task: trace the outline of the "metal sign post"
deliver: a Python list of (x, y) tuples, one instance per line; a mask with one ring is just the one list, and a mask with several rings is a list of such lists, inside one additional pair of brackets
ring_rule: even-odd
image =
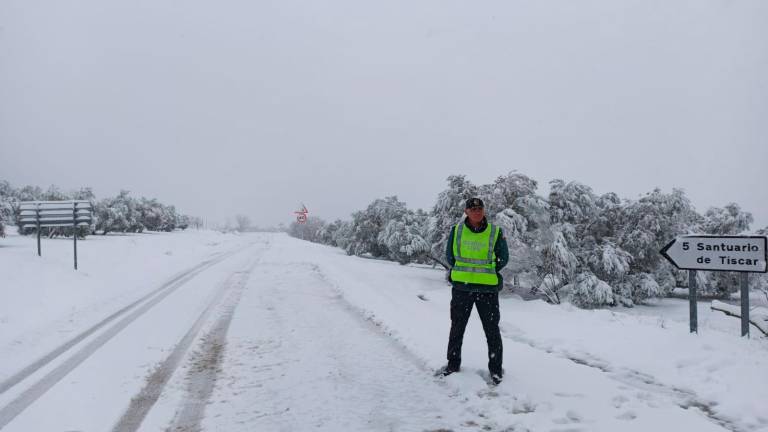
[(740, 288), (741, 306), (741, 335), (749, 337), (749, 292), (748, 279), (749, 273), (763, 273), (768, 272), (768, 238), (764, 236), (707, 236), (690, 235), (675, 238), (660, 251), (663, 256), (679, 269), (689, 270), (690, 332), (697, 332), (696, 283), (696, 270), (741, 272)]
[(698, 333), (697, 324), (697, 276), (695, 270), (688, 270), (689, 282), (689, 301), (690, 333)]
[[(36, 223), (37, 233), (36, 231), (37, 242), (38, 256), (41, 256), (41, 238), (40, 221), (39, 208), (36, 208), (35, 213), (36, 211)], [(23, 229), (23, 224), (22, 227)]]
[(72, 201), (29, 201), (20, 203), (20, 209), (19, 222), (22, 229), (32, 227), (36, 228), (37, 232), (37, 238), (38, 256), (41, 256), (41, 245), (40, 240), (42, 227), (73, 227), (74, 270), (77, 270), (77, 231), (79, 226), (89, 226), (91, 222), (91, 207), (89, 201), (74, 200)]
[(745, 336), (749, 337), (749, 289), (748, 285), (749, 273), (741, 273), (741, 295), (740, 293), (741, 300), (741, 336)]
[(73, 241), (73, 247), (74, 265), (74, 269), (77, 270), (77, 205), (75, 204), (72, 211)]

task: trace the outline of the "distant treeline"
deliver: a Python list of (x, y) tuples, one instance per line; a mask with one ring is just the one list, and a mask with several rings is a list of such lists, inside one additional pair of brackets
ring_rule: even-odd
[[(91, 202), (93, 219), (91, 225), (77, 228), (78, 236), (83, 237), (89, 234), (104, 234), (115, 232), (171, 231), (175, 229), (185, 229), (190, 226), (200, 226), (200, 219), (178, 213), (173, 205), (166, 205), (154, 199), (132, 197), (128, 191), (123, 190), (117, 196), (97, 199), (91, 188), (82, 188), (76, 191), (65, 192), (53, 185), (44, 190), (36, 186), (13, 187), (9, 182), (0, 180), (0, 236), (4, 236), (8, 225), (17, 225), (20, 234), (27, 234), (35, 230), (22, 230), (18, 223), (19, 203), (26, 201), (84, 200)], [(61, 236), (72, 236), (75, 230), (69, 227), (41, 228), (42, 234), (50, 237)]]
[[(513, 172), (499, 177), (491, 184), (475, 185), (461, 175), (453, 175), (447, 178), (447, 188), (438, 194), (434, 206), (428, 211), (410, 209), (394, 196), (374, 200), (367, 208), (353, 213), (351, 220), (337, 220), (331, 223), (312, 217), (304, 224), (293, 223), (288, 230), (291, 236), (342, 248), (350, 255), (367, 256), (392, 260), (401, 263), (439, 263), (447, 268), (444, 252), (449, 231), (463, 216), (465, 199), (478, 196), (484, 200), (488, 219), (502, 228), (510, 249), (510, 263), (501, 273), (508, 284), (528, 289), (555, 304), (565, 299), (584, 308), (621, 304), (629, 307), (650, 298), (667, 296), (674, 288), (687, 286), (687, 272), (678, 270), (659, 255), (660, 249), (678, 235), (693, 233), (732, 235), (750, 232), (753, 216), (735, 203), (709, 209), (702, 215), (695, 210), (683, 190), (674, 189), (669, 194), (656, 189), (635, 200), (623, 199), (614, 193), (596, 195), (588, 185), (556, 179), (550, 182), (550, 194), (545, 197), (537, 194), (538, 183), (524, 174)], [(704, 296), (725, 297), (739, 287), (737, 274), (724, 272), (698, 272), (698, 282)], [(768, 292), (768, 277), (759, 276), (753, 286)], [(766, 226), (754, 233), (764, 235), (768, 230)]]

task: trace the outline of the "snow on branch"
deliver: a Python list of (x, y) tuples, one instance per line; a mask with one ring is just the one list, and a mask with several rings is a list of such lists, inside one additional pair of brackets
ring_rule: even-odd
[[(757, 308), (750, 311), (750, 323), (753, 325), (765, 335), (768, 336), (768, 309), (764, 308)], [(711, 310), (714, 310), (722, 312), (729, 316), (741, 318), (741, 308), (737, 305), (731, 305), (714, 299), (711, 304)]]

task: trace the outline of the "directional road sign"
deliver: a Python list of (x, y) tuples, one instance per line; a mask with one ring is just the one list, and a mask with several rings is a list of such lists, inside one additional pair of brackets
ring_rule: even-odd
[(73, 233), (74, 267), (77, 271), (77, 233), (76, 231), (79, 226), (89, 226), (92, 220), (90, 202), (82, 200), (72, 200), (68, 201), (26, 201), (20, 203), (19, 223), (22, 229), (31, 228), (36, 228), (37, 234), (37, 243), (38, 255), (41, 256), (41, 244), (40, 239), (42, 227), (72, 227), (75, 231)]
[(692, 235), (676, 237), (659, 252), (679, 269), (693, 270), (751, 272), (762, 273), (768, 272), (768, 259), (767, 238), (763, 236), (711, 236)]

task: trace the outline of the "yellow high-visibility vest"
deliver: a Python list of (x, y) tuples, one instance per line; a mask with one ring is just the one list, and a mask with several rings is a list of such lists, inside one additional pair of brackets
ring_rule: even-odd
[(451, 271), (451, 281), (494, 286), (499, 284), (499, 280), (496, 271), (496, 256), (494, 250), (499, 234), (499, 230), (496, 226), (489, 223), (484, 231), (476, 234), (463, 223), (454, 226), (453, 245), (453, 253), (456, 261)]

